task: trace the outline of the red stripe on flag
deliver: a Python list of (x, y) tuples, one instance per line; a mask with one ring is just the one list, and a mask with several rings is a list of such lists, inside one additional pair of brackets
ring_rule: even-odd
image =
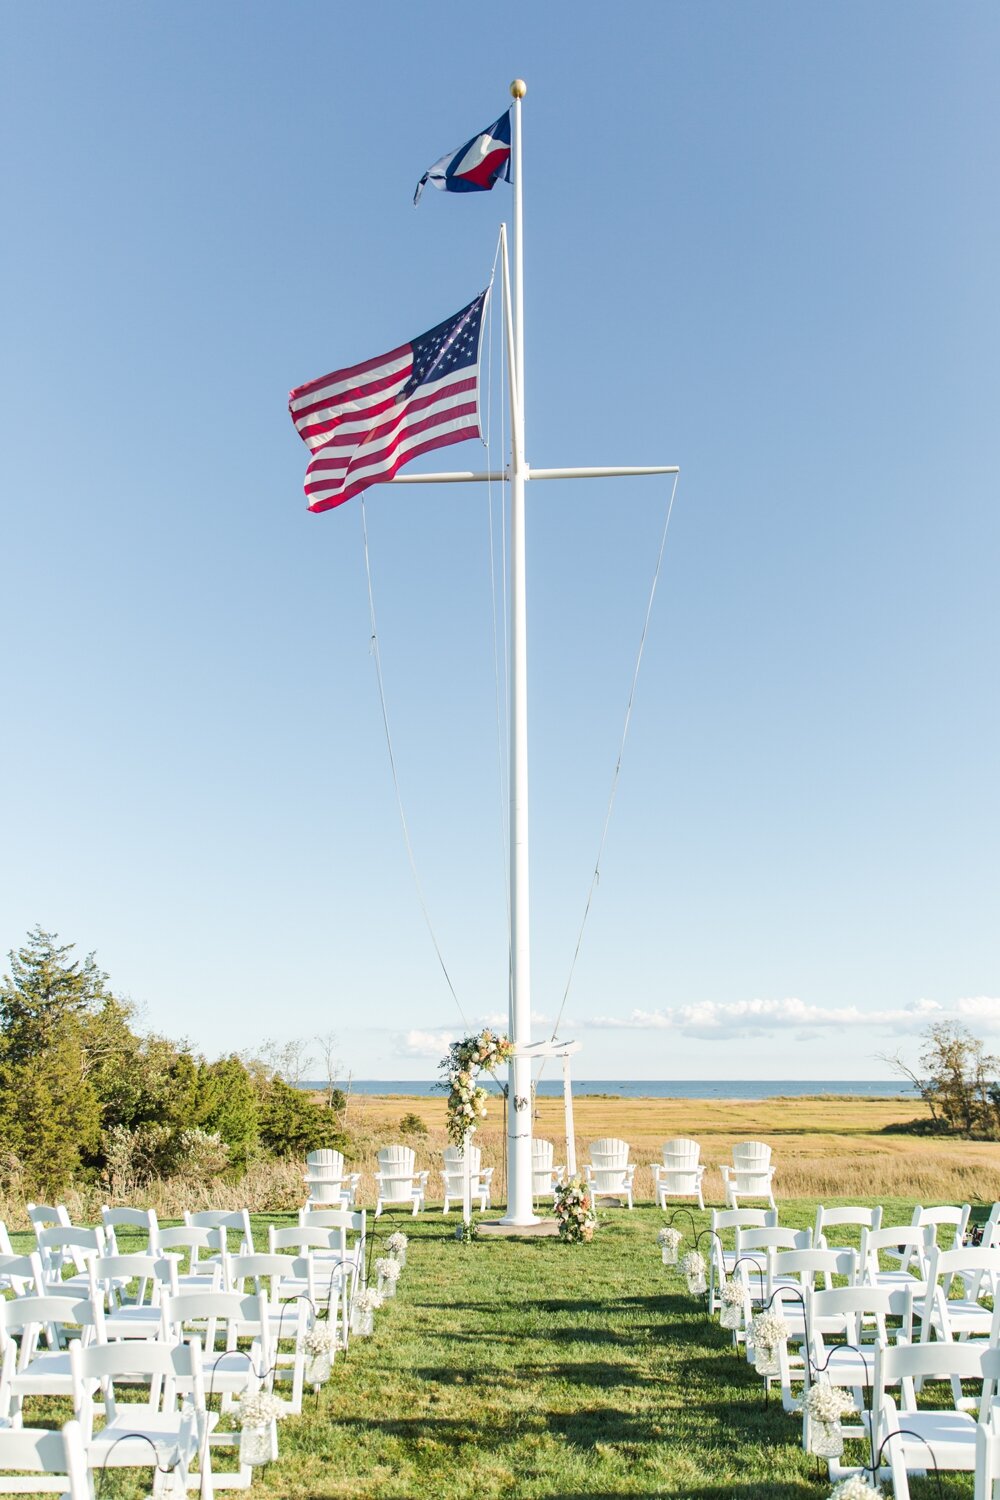
[(292, 390), (289, 394), (290, 403), (305, 395), (329, 385), (354, 377), (359, 377), (368, 372), (402, 357), (412, 350), (408, 342), (388, 353), (356, 365), (339, 370), (304, 384)]
[[(404, 415), (393, 437), (380, 449), (366, 439), (364, 445), (348, 456), (321, 458), (326, 450), (321, 448), (308, 466), (305, 490), (307, 494), (318, 488), (330, 488), (330, 480), (310, 484), (309, 477), (313, 472), (331, 473), (340, 469), (349, 474), (351, 468), (371, 464), (392, 453), (401, 446), (403, 440), (413, 434), (427, 431), (463, 416), (476, 417), (477, 403), (473, 401), (430, 413), (420, 421), (412, 422)], [(389, 433), (390, 427), (388, 423), (382, 434), (372, 434), (372, 439)], [(378, 479), (370, 479), (367, 483), (375, 483)]]
[(343, 494), (331, 498), (310, 503), (307, 509), (316, 514), (336, 507), (378, 482), (385, 482), (394, 477), (400, 467), (427, 451), (471, 438), (479, 436), (478, 424), (475, 426), (438, 437), (419, 445), (400, 458), (393, 467), (376, 480), (359, 481), (352, 485), (348, 485)]

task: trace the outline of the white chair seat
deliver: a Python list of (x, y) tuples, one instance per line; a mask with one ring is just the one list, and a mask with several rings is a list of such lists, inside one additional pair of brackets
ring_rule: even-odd
[(71, 1395), (73, 1390), (69, 1355), (65, 1352), (43, 1350), (32, 1357), (30, 1365), (12, 1378), (10, 1388), (14, 1394), (25, 1396), (30, 1394)]
[[(187, 1457), (190, 1461), (197, 1456), (198, 1439), (194, 1412), (177, 1411), (155, 1412), (138, 1403), (134, 1407), (134, 1415), (123, 1409), (96, 1434), (87, 1445), (87, 1461), (90, 1468), (100, 1469), (106, 1462), (108, 1467), (148, 1465), (150, 1458), (149, 1443), (153, 1444), (157, 1453), (157, 1461), (162, 1467), (172, 1466), (176, 1459), (179, 1435), (187, 1419), (191, 1422)], [(207, 1412), (207, 1425), (210, 1432), (218, 1423), (218, 1413)]]
[(892, 1414), (881, 1433), (880, 1443), (889, 1432), (900, 1431), (901, 1435), (892, 1441), (905, 1453), (910, 1468), (932, 1470), (933, 1466), (925, 1443), (930, 1444), (939, 1468), (971, 1470), (974, 1466), (976, 1420), (970, 1413), (951, 1409), (939, 1411), (919, 1409), (898, 1411)]

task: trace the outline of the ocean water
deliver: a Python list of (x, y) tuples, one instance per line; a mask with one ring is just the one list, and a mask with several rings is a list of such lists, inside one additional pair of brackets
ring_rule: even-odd
[[(606, 1096), (625, 1098), (671, 1098), (735, 1100), (758, 1100), (776, 1097), (844, 1095), (862, 1098), (883, 1097), (917, 1097), (914, 1087), (900, 1079), (885, 1079), (872, 1081), (844, 1080), (579, 1080), (573, 1079), (573, 1097)], [(354, 1080), (350, 1084), (352, 1093), (376, 1095), (430, 1096), (440, 1091), (436, 1080)], [(542, 1097), (560, 1096), (562, 1092), (561, 1076), (542, 1079), (537, 1092)], [(320, 1089), (327, 1087), (324, 1081), (308, 1081), (302, 1087)], [(487, 1075), (482, 1081), (487, 1088), (491, 1084)]]

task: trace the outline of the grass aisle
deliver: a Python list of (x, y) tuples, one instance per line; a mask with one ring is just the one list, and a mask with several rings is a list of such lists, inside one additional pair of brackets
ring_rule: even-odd
[[(800, 1420), (782, 1413), (779, 1401), (763, 1406), (761, 1380), (732, 1352), (729, 1338), (661, 1264), (654, 1238), (663, 1214), (649, 1209), (605, 1213), (593, 1245), (567, 1248), (557, 1241), (456, 1243), (455, 1217), (383, 1218), (377, 1227), (403, 1227), (412, 1240), (398, 1296), (377, 1315), (375, 1338), (355, 1341), (315, 1406), (310, 1396), (303, 1418), (282, 1423), (282, 1460), (267, 1471), (253, 1493), (300, 1497), (545, 1497), (670, 1495), (709, 1500), (787, 1500), (829, 1493), (800, 1447)], [(783, 1221), (805, 1223), (813, 1210), (785, 1203)]]

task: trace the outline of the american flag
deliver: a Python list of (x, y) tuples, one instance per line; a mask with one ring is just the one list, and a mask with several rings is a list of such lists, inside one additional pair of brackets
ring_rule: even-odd
[(332, 373), (291, 391), (288, 406), (296, 429), (314, 455), (306, 470), (305, 491), (310, 511), (319, 512), (338, 506), (375, 483), (390, 480), (399, 468), (425, 451), (480, 436), (478, 366), (487, 289), (453, 317), (384, 355)]

